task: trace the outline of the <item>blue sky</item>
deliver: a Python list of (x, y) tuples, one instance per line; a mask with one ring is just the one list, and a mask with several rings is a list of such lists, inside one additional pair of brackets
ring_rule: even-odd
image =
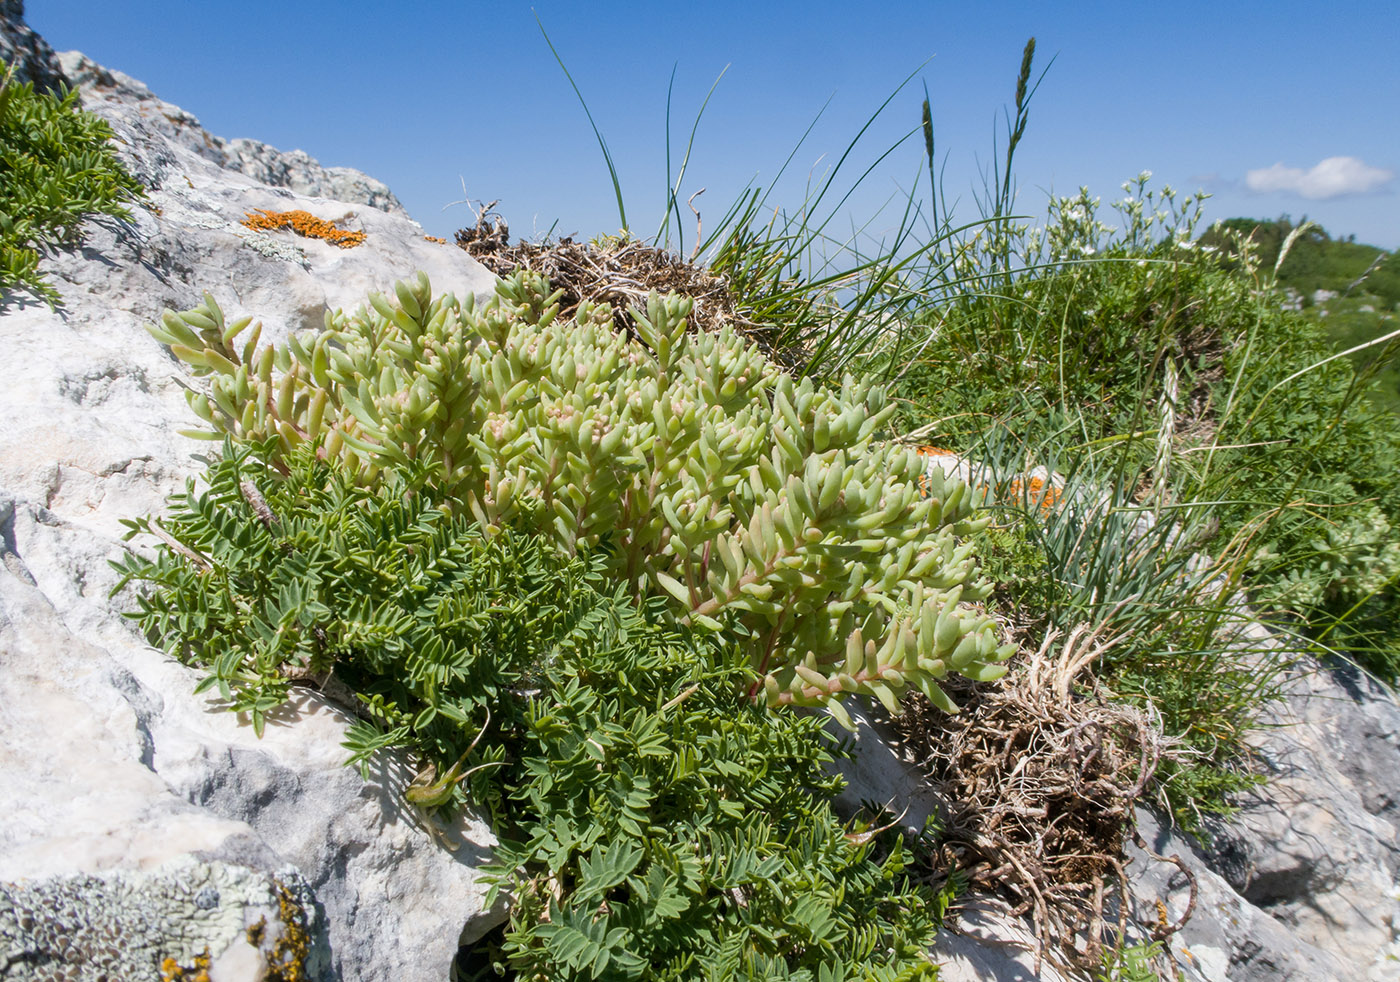
[[(1036, 72), (1049, 65), (1016, 160), (1020, 212), (1041, 213), (1047, 192), (1071, 194), (1084, 184), (1108, 203), (1142, 169), (1183, 191), (1210, 190), (1207, 218), (1309, 216), (1335, 234), (1393, 249), (1400, 246), (1400, 4), (1291, 2), (1109, 3), (828, 2), (762, 3), (443, 2), (111, 0), (27, 0), (26, 20), (58, 50), (73, 48), (141, 80), (222, 137), (253, 137), (283, 149), (301, 148), (328, 165), (352, 165), (386, 182), (430, 233), (447, 236), (474, 218), (460, 199), (494, 200), (518, 237), (547, 231), (590, 237), (620, 225), (611, 183), (585, 114), (536, 25), (537, 13), (588, 101), (619, 169), (631, 227), (648, 238), (662, 217), (666, 187), (666, 96), (673, 69), (672, 172), (713, 79), (728, 66), (702, 119), (681, 195), (708, 188), (697, 204), (715, 219), (748, 182), (769, 183), (827, 100), (831, 103), (795, 156), (771, 203), (800, 205), (807, 177), (831, 166), (871, 115), (910, 72), (918, 75), (861, 139), (846, 166), (851, 179), (918, 124), (924, 83), (930, 92), (946, 192), (957, 218), (975, 220), (981, 168), (988, 165), (1027, 37), (1037, 38)], [(921, 179), (922, 140), (917, 136), (892, 154), (852, 199), (852, 221), (868, 222), (886, 200)]]

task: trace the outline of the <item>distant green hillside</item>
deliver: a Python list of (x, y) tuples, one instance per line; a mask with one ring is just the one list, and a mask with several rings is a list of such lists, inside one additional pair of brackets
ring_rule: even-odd
[[(1294, 288), (1307, 299), (1316, 290), (1323, 289), (1338, 293), (1365, 293), (1393, 308), (1400, 300), (1400, 257), (1373, 246), (1355, 243), (1354, 238), (1334, 239), (1321, 227), (1312, 225), (1295, 240), (1278, 274), (1279, 286)], [(1252, 235), (1260, 247), (1261, 268), (1273, 270), (1283, 242), (1295, 227), (1287, 216), (1271, 221), (1246, 218), (1232, 218), (1219, 223), (1201, 237), (1204, 244), (1223, 244), (1225, 230), (1237, 230)]]
[[(1321, 324), (1337, 350), (1345, 350), (1393, 331), (1400, 326), (1400, 255), (1347, 239), (1335, 239), (1316, 225), (1307, 228), (1292, 244), (1277, 275), (1278, 287), (1298, 293), (1306, 315)], [(1260, 270), (1272, 271), (1284, 242), (1295, 227), (1286, 215), (1273, 221), (1234, 217), (1219, 223), (1200, 238), (1203, 244), (1225, 246), (1229, 229), (1253, 236), (1260, 247)], [(1400, 414), (1400, 346), (1393, 344), (1366, 349), (1351, 358), (1357, 369), (1374, 371), (1374, 386), (1370, 394), (1375, 405)], [(1328, 291), (1336, 296), (1313, 301), (1317, 290)]]

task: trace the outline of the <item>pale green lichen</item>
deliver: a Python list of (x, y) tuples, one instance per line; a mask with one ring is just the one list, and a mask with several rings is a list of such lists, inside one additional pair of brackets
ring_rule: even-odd
[[(230, 864), (181, 861), (155, 871), (119, 870), (96, 874), (41, 878), (15, 883), (0, 883), (0, 977), (45, 982), (107, 978), (135, 982), (197, 982), (211, 978), (210, 970), (231, 947), (245, 943), (264, 952), (270, 978), (301, 982), (312, 977), (307, 968), (311, 947), (307, 900), (312, 894), (293, 870), (274, 875)], [(255, 944), (247, 932), (256, 917), (264, 926)]]

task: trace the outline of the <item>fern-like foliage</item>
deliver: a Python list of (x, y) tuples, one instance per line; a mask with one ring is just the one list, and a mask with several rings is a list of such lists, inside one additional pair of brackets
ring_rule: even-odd
[(493, 873), (516, 897), (506, 948), (522, 979), (894, 979), (933, 975), (924, 953), (935, 925), (933, 896), (913, 884), (905, 867), (910, 857), (898, 836), (881, 845), (848, 835), (827, 802), (841, 782), (823, 768), (834, 756), (818, 717), (776, 712), (745, 698), (739, 683), (753, 675), (740, 649), (705, 646), (658, 628), (625, 623), (573, 657), (552, 662), (545, 670), (548, 695), (532, 702), (524, 727), (520, 780), (508, 793), (520, 806), (503, 828)]
[(151, 584), (133, 613), (154, 643), (211, 672), (199, 688), (212, 689), (261, 729), (297, 679), (336, 680), (351, 691), (363, 717), (345, 744), (364, 774), (375, 752), (397, 747), (443, 772), (464, 756), (466, 779), (448, 785), (443, 809), (470, 802), (489, 812), (501, 844), (489, 874), (515, 900), (504, 953), (518, 978), (558, 980), (907, 979), (934, 975), (925, 953), (946, 900), (914, 882), (908, 848), (896, 832), (873, 837), (849, 831), (827, 803), (842, 782), (826, 769), (837, 753), (818, 716), (772, 710), (744, 694), (756, 674), (742, 646), (665, 619), (663, 598), (638, 599), (608, 575), (607, 540), (573, 558), (562, 557), (545, 537), (501, 527), (487, 532), (444, 507), (418, 473), (393, 471), (368, 489), (340, 461), (320, 459), (309, 446), (284, 457), (267, 444), (227, 445), (205, 480), (173, 498), (168, 518), (129, 523), (132, 535), (149, 531), (165, 541), (153, 557), (126, 556), (118, 589), (135, 579)]
[(79, 108), (76, 90), (56, 96), (35, 92), (32, 83), (14, 83), (11, 70), (0, 62), (0, 296), (25, 289), (57, 307), (60, 295), (37, 272), (42, 247), (78, 241), (83, 220), (99, 213), (120, 218), (130, 217), (123, 205), (144, 198), (144, 187), (123, 168), (110, 142), (112, 131), (105, 121)]
[(206, 474), (208, 489), (173, 495), (169, 518), (128, 522), (129, 536), (148, 531), (179, 544), (148, 560), (130, 552), (118, 566), (124, 576), (118, 588), (133, 578), (149, 581), (158, 588), (139, 597), (135, 616), (150, 639), (184, 661), (212, 669), (198, 689), (216, 688), (232, 710), (247, 712), (260, 733), (268, 711), (283, 702), (292, 679), (322, 680), (331, 672), (358, 695), (378, 729), (361, 726), (352, 735), (357, 764), (381, 746), (402, 745), (437, 763), (463, 750), (491, 704), (528, 685), (537, 663), (577, 644), (610, 615), (601, 596), (583, 585), (601, 582), (595, 563), (560, 560), (538, 540), (505, 529), (489, 540), (476, 532), (469, 518), (451, 515), (428, 495), (410, 492), (397, 475), (376, 491), (367, 490), (310, 452), (295, 456), (288, 476), (271, 480), (264, 446), (230, 447)]

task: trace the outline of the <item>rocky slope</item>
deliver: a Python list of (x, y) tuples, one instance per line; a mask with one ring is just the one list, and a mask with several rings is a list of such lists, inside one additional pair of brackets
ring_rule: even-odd
[[(0, 54), (41, 85), (76, 84), (86, 108), (111, 121), (128, 165), (151, 191), (131, 223), (95, 223), (81, 248), (48, 256), (42, 268), (65, 299), (61, 312), (15, 297), (0, 310), (0, 780), (9, 807), (0, 812), (0, 979), (159, 978), (162, 961), (192, 969), (206, 956), (214, 980), (258, 979), (279, 959), (301, 959), (305, 978), (445, 980), (460, 939), (478, 936), (501, 916), (482, 909), (478, 868), (493, 845), (489, 828), (467, 815), (450, 834), (465, 843), (455, 854), (442, 848), (398, 797), (409, 776), (403, 761), (385, 756), (367, 782), (342, 765), (345, 714), (308, 689), (257, 738), (246, 723), (191, 692), (199, 676), (148, 647), (119, 615), (133, 605), (129, 592), (109, 597), (125, 519), (160, 510), (166, 496), (199, 470), (202, 445), (177, 434), (193, 422), (182, 393), (197, 383), (141, 328), (167, 308), (188, 308), (209, 290), (229, 315), (254, 314), (277, 340), (422, 268), (439, 290), (484, 293), (494, 278), (461, 251), (426, 240), (385, 186), (360, 173), (243, 140), (224, 141), (135, 81), (72, 53), (56, 55), (24, 26), (18, 0), (0, 0)], [(1170, 947), (1185, 976), (1196, 980), (1399, 979), (1400, 710), (1387, 694), (1352, 677), (1300, 674), (1259, 749), (1275, 778), (1220, 835), (1210, 854), (1139, 816), (1150, 848), (1183, 859), (1198, 883), (1194, 915)], [(976, 900), (936, 950), (946, 979), (1034, 978), (1025, 926)], [(909, 821), (940, 806), (869, 721), (863, 728), (848, 798), (910, 801)], [(1190, 892), (1178, 868), (1137, 851), (1130, 866), (1138, 936), (1147, 937), (1161, 914), (1181, 918)], [(348, 250), (289, 231), (253, 231), (239, 222), (254, 209), (301, 210), (366, 236)]]
[[(362, 303), (367, 293), (424, 268), (438, 289), (483, 293), (495, 278), (459, 250), (426, 240), (383, 184), (347, 168), (323, 168), (303, 153), (284, 154), (252, 141), (222, 141), (135, 81), (72, 53), (56, 56), (18, 20), (19, 4), (0, 6), (0, 52), (20, 57), (30, 78), (79, 86), (84, 106), (111, 122), (127, 165), (150, 190), (149, 207), (135, 209), (132, 223), (94, 224), (81, 248), (50, 255), (41, 268), (65, 299), (61, 311), (14, 296), (0, 306), (0, 781), (0, 978), (157, 978), (164, 958), (191, 969), (207, 949), (215, 980), (262, 978), (270, 962), (300, 959), (307, 978), (445, 979), (465, 926), (476, 935), (490, 925), (476, 871), (493, 841), (485, 825), (466, 817), (452, 834), (467, 843), (454, 854), (443, 849), (397, 795), (410, 776), (399, 759), (383, 758), (369, 783), (344, 765), (345, 714), (308, 689), (258, 740), (242, 721), (190, 693), (199, 676), (149, 648), (119, 615), (132, 596), (107, 597), (116, 579), (107, 562), (123, 552), (121, 520), (152, 510), (203, 467), (197, 456), (210, 447), (177, 434), (194, 422), (183, 397), (190, 378), (142, 326), (167, 308), (187, 309), (210, 291), (229, 315), (255, 314), (271, 338), (321, 323), (325, 310)], [(252, 209), (301, 210), (366, 234), (364, 244), (346, 250), (287, 230), (258, 233), (239, 224)]]

